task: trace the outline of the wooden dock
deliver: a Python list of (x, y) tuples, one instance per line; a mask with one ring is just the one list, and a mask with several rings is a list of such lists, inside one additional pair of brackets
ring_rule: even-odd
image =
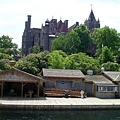
[(65, 109), (74, 110), (80, 109), (79, 110), (100, 109), (120, 109), (120, 99), (101, 99), (93, 97), (89, 97), (84, 99), (78, 98), (59, 98), (49, 97), (33, 98), (14, 98), (10, 97), (12, 98), (0, 98), (0, 109), (29, 109), (34, 110), (32, 109), (41, 110), (61, 110)]

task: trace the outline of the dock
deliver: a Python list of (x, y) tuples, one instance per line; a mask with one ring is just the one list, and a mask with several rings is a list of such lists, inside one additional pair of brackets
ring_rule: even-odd
[(96, 110), (103, 109), (120, 109), (120, 99), (101, 99), (93, 97), (88, 97), (83, 99), (79, 98), (68, 98), (62, 97), (64, 98), (48, 97), (32, 98), (19, 98), (7, 97), (5, 98), (0, 98), (0, 109), (13, 109), (26, 110), (30, 109), (28, 110), (67, 110), (91, 110), (98, 109)]

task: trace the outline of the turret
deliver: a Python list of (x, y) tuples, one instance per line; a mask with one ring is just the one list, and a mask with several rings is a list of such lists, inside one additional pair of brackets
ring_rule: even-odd
[(31, 25), (31, 15), (28, 15), (28, 29), (30, 29)]
[(31, 15), (28, 15), (28, 19), (25, 23), (25, 29), (30, 29), (31, 25)]
[(25, 25), (25, 29), (27, 29), (28, 23), (26, 20)]
[(65, 20), (64, 23), (67, 31), (66, 32), (68, 31), (68, 20)]
[(45, 50), (49, 51), (50, 47), (49, 49), (49, 23), (50, 23), (48, 19), (45, 21), (45, 35), (44, 46), (44, 50)]

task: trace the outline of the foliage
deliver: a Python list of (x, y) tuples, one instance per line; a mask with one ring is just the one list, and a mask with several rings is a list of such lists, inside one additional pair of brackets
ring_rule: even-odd
[(65, 37), (62, 35), (60, 35), (52, 41), (52, 46), (51, 47), (52, 51), (57, 50), (63, 50), (64, 45), (65, 41)]
[(96, 30), (94, 31), (92, 37), (94, 42), (97, 46), (97, 50), (98, 49), (96, 54), (98, 57), (101, 53), (102, 52), (101, 49), (103, 46), (107, 46), (113, 53), (115, 56), (118, 52), (119, 47), (120, 49), (120, 33), (116, 33), (118, 32), (114, 29), (108, 27), (108, 26), (104, 26), (106, 27), (94, 29)]
[(120, 65), (118, 63), (110, 62), (106, 62), (108, 63), (104, 63), (100, 66), (103, 67), (105, 68), (105, 71), (120, 71)]
[(81, 43), (80, 46), (79, 51), (85, 53), (87, 52), (90, 40), (90, 32), (86, 27), (85, 25), (81, 24), (81, 25), (75, 28), (74, 30), (78, 35), (80, 39)]
[(0, 53), (0, 59), (1, 59), (13, 60), (13, 56), (12, 58), (10, 55), (2, 53)]
[(64, 45), (63, 50), (65, 52), (68, 54), (71, 54), (79, 52), (79, 50), (81, 42), (79, 38), (77, 33), (74, 31), (72, 31), (68, 33), (67, 34), (65, 37)]
[(9, 62), (5, 62), (7, 61), (3, 59), (0, 59), (0, 71), (5, 70), (7, 70), (11, 68), (11, 66), (7, 63)]
[(102, 52), (99, 56), (99, 58), (98, 58), (101, 64), (104, 63), (109, 62), (107, 61), (113, 62), (114, 61), (114, 57), (112, 51), (106, 46), (102, 48)]
[(43, 68), (47, 68), (48, 67), (48, 63), (46, 62), (48, 62), (47, 58), (48, 60), (47, 56), (49, 52), (45, 51), (46, 52), (41, 52), (37, 54), (30, 54), (23, 58), (21, 58), (17, 63), (16, 61), (16, 65), (14, 67), (16, 68), (32, 74), (37, 75), (42, 69)]
[(35, 75), (38, 73), (39, 69), (37, 68), (37, 64), (38, 62), (36, 58), (35, 59), (35, 54), (31, 54), (21, 59), (17, 62), (16, 63), (14, 67), (16, 68), (24, 71)]
[(120, 63), (120, 52), (116, 57), (116, 61), (119, 65)]
[(69, 32), (64, 36), (62, 35), (59, 36), (52, 41), (52, 50), (62, 50), (66, 53), (68, 54), (72, 54), (80, 52), (87, 52), (89, 41), (90, 40), (89, 31), (86, 27), (84, 27), (86, 26), (81, 24), (80, 26)]
[(64, 61), (65, 65), (65, 68), (68, 69), (76, 69), (77, 67), (76, 68), (76, 63), (74, 59), (70, 58), (72, 59), (70, 59), (69, 55), (68, 57), (66, 57)]
[(50, 66), (48, 67), (55, 69), (60, 69), (64, 68), (64, 60), (63, 56), (59, 54), (59, 51), (55, 50), (57, 51), (53, 51), (53, 52), (49, 54), (48, 62)]
[(11, 55), (15, 55), (19, 53), (18, 49), (17, 51), (18, 45), (14, 43), (12, 43), (12, 38), (11, 38), (8, 36), (2, 35), (4, 36), (0, 37), (0, 52), (3, 53)]
[(49, 52), (47, 51), (43, 51), (45, 52), (41, 52), (37, 54), (36, 54), (35, 58), (36, 58), (38, 62), (37, 65), (40, 71), (43, 69), (41, 68), (48, 68), (48, 58)]
[(69, 55), (65, 60), (65, 68), (70, 69), (77, 69), (81, 70), (85, 75), (87, 72), (87, 70), (93, 70), (95, 75), (96, 74), (99, 72), (99, 68), (100, 68), (98, 60), (94, 59), (95, 58), (90, 57), (84, 53), (83, 53), (79, 52), (81, 53)]
[(33, 53), (37, 53), (36, 54), (40, 52), (40, 48), (39, 44), (35, 44), (33, 47)]

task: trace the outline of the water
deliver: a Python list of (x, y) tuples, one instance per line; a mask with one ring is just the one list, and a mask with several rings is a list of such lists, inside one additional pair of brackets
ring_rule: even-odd
[(28, 110), (24, 111), (26, 110), (0, 110), (0, 120), (120, 120), (120, 110), (99, 110), (83, 111), (79, 110), (75, 111), (41, 111), (39, 110), (35, 111), (37, 110), (32, 111)]

